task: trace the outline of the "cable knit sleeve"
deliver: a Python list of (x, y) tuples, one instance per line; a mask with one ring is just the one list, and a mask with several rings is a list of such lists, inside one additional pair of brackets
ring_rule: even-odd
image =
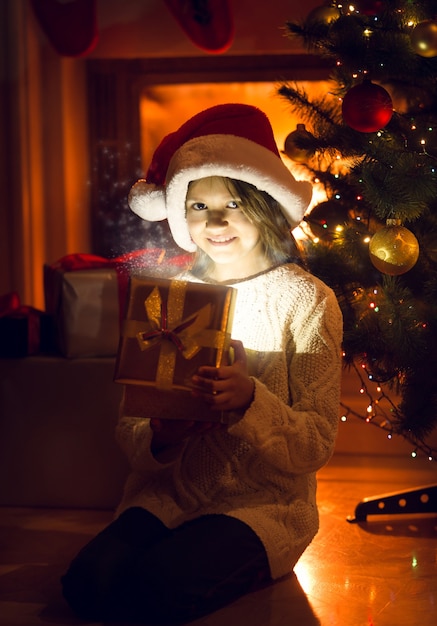
[(334, 293), (320, 281), (312, 278), (300, 284), (296, 304), (290, 307), (290, 316), (283, 330), (283, 352), (274, 351), (269, 356), (271, 364), (268, 371), (255, 376), (255, 393), (254, 400), (241, 421), (230, 427), (229, 432), (253, 444), (264, 462), (282, 472), (298, 474), (316, 471), (326, 463), (332, 454), (337, 433), (340, 393), (342, 320), (341, 313)]

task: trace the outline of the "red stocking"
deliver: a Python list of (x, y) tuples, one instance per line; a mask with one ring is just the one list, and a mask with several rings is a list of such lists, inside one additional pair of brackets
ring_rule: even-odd
[(219, 53), (226, 51), (232, 44), (234, 32), (233, 22), (228, 0), (164, 0), (167, 6), (183, 30), (196, 46), (208, 52)]
[(31, 0), (33, 9), (43, 31), (55, 49), (60, 55), (73, 57), (85, 55), (94, 48), (98, 40), (97, 19), (97, 0)]

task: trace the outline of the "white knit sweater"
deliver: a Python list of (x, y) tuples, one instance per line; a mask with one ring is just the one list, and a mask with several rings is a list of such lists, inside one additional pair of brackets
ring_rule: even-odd
[[(182, 442), (178, 456), (167, 464), (157, 462), (150, 452), (151, 432), (148, 419), (120, 417), (116, 437), (130, 460), (132, 472), (127, 481), (118, 514), (130, 506), (141, 506), (155, 514), (169, 527), (175, 527), (186, 521), (205, 514), (226, 514), (242, 520), (254, 530), (264, 544), (269, 560), (271, 575), (275, 579), (289, 573), (318, 530), (318, 513), (316, 503), (316, 473), (329, 459), (332, 454), (337, 431), (340, 390), (342, 319), (335, 295), (326, 285), (292, 263), (232, 284), (238, 291), (232, 336), (242, 341), (248, 353), (251, 374), (256, 382), (254, 399), (241, 420), (227, 428), (194, 437)], [(189, 273), (182, 278), (200, 282)]]

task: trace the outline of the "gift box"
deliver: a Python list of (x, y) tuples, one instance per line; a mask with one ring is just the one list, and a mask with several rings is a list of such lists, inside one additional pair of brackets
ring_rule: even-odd
[(22, 305), (17, 292), (11, 292), (0, 297), (0, 357), (19, 358), (37, 354), (50, 350), (51, 319), (47, 314), (30, 306)]
[(63, 356), (72, 358), (76, 357), (114, 356), (117, 352), (120, 330), (120, 317), (118, 285), (116, 271), (109, 269), (90, 269), (63, 273), (46, 266), (44, 270), (45, 291), (50, 295), (46, 297), (46, 308), (54, 316), (56, 343), (59, 351)]
[(55, 263), (44, 267), (44, 284), (46, 311), (53, 316), (58, 350), (63, 356), (71, 358), (116, 356), (120, 334), (120, 326), (123, 316), (130, 272), (145, 270), (151, 272), (153, 268), (160, 268), (159, 271), (177, 272), (189, 262), (186, 255), (165, 260), (165, 251), (161, 249), (150, 249), (137, 251), (112, 259), (85, 254), (74, 254), (64, 257)]
[(213, 410), (201, 399), (190, 396), (193, 388), (191, 379), (201, 365), (220, 366), (228, 352), (231, 333), (232, 321), (237, 291), (231, 287), (187, 282), (179, 280), (148, 278), (132, 276), (130, 281), (126, 315), (123, 323), (116, 363), (114, 381), (126, 384), (123, 413), (135, 417), (151, 417), (214, 421), (227, 421), (227, 415)]

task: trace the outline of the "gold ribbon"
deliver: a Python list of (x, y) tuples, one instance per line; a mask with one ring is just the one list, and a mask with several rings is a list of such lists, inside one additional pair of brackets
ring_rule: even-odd
[(162, 299), (159, 289), (156, 285), (144, 303), (146, 314), (148, 321), (126, 320), (124, 334), (128, 337), (136, 337), (141, 351), (147, 350), (159, 343), (160, 349), (155, 384), (158, 389), (168, 389), (172, 387), (177, 353), (179, 351), (185, 359), (191, 359), (204, 347), (214, 348), (218, 350), (217, 360), (220, 360), (226, 342), (229, 338), (229, 334), (221, 330), (208, 329), (212, 316), (212, 305), (208, 303), (189, 317), (183, 319), (183, 313), (187, 283), (183, 281), (171, 281), (169, 286), (168, 301)]

